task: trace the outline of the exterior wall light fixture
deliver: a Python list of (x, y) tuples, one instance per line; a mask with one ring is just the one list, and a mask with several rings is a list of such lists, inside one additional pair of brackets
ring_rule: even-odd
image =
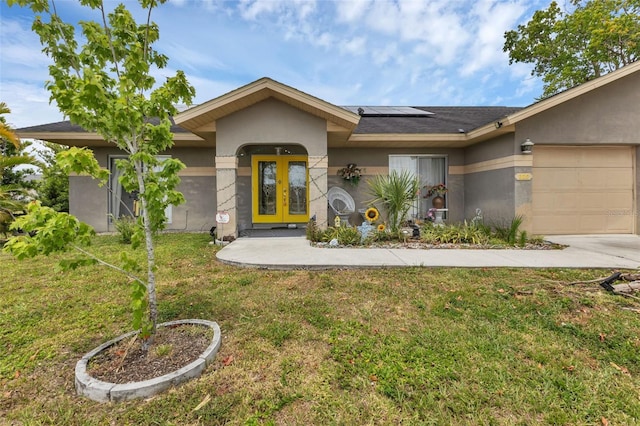
[(532, 149), (534, 145), (534, 144), (528, 137), (521, 145), (521, 150), (522, 154), (532, 154)]

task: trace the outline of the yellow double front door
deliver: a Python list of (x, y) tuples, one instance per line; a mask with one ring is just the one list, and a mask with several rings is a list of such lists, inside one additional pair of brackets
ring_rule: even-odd
[(306, 156), (252, 156), (252, 219), (254, 223), (300, 223), (309, 221), (308, 206), (308, 172)]

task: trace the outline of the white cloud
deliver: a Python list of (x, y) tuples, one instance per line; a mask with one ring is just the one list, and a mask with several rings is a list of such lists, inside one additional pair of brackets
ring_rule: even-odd
[(468, 53), (469, 59), (462, 70), (462, 75), (469, 75), (485, 67), (493, 68), (498, 67), (504, 68), (508, 62), (508, 55), (502, 49), (504, 42), (504, 32), (514, 27), (517, 20), (527, 10), (524, 6), (514, 3), (498, 3), (492, 0), (479, 0), (471, 11), (472, 21), (477, 23), (474, 32), (473, 43), (469, 46)]
[(373, 63), (379, 66), (386, 64), (389, 62), (394, 62), (400, 65), (403, 61), (402, 55), (399, 52), (397, 43), (390, 43), (379, 47), (374, 47), (371, 51)]
[(163, 46), (163, 53), (167, 55), (176, 63), (180, 64), (181, 68), (194, 70), (195, 71), (209, 68), (220, 69), (224, 69), (225, 67), (224, 63), (215, 56), (215, 51), (207, 54), (201, 50), (188, 47), (181, 43), (171, 42)]
[(249, 20), (255, 20), (261, 16), (275, 14), (280, 14), (280, 16), (288, 16), (303, 20), (316, 9), (315, 1), (311, 0), (300, 1), (282, 0), (241, 0), (239, 4), (239, 8), (242, 18)]
[(38, 36), (29, 29), (31, 24), (30, 21), (24, 20), (3, 19), (0, 28), (0, 65), (1, 75), (2, 79), (29, 79), (39, 77), (44, 78), (48, 75), (47, 68), (51, 62), (42, 51)]
[(363, 37), (355, 37), (348, 41), (347, 41), (340, 45), (340, 50), (344, 53), (355, 55), (359, 55), (363, 54), (366, 47), (366, 39)]
[(6, 117), (9, 124), (15, 128), (19, 128), (52, 122), (61, 121), (63, 117), (54, 104), (49, 105), (49, 93), (43, 88), (36, 85), (10, 81), (3, 81), (0, 87), (0, 99), (6, 102), (8, 106), (11, 110), (11, 114)]
[(336, 18), (337, 22), (344, 23), (351, 23), (361, 19), (365, 12), (372, 4), (372, 0), (351, 0), (349, 1), (340, 1), (336, 2)]

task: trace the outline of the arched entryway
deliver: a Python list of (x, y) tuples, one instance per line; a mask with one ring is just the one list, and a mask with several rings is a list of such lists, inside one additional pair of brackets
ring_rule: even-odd
[(278, 227), (295, 224), (300, 225), (309, 221), (309, 196), (310, 192), (309, 165), (308, 156), (306, 150), (303, 146), (291, 144), (268, 145), (246, 145), (240, 148), (238, 152), (239, 163), (238, 180), (238, 203), (239, 209), (238, 226), (240, 230), (251, 228)]

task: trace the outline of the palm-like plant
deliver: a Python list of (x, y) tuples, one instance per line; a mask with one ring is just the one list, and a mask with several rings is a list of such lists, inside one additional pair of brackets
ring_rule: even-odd
[(6, 146), (11, 143), (15, 148), (19, 150), (21, 146), (19, 138), (6, 122), (3, 115), (10, 113), (10, 110), (4, 102), (0, 102), (0, 203), (0, 233), (7, 234), (9, 224), (13, 221), (16, 213), (22, 211), (24, 203), (21, 199), (21, 195), (25, 195), (25, 189), (15, 184), (2, 184), (2, 180), (5, 170), (20, 165), (34, 164), (34, 158), (28, 155), (6, 155), (7, 151)]
[(5, 102), (0, 102), (0, 139), (9, 141), (18, 149), (20, 145), (20, 141), (15, 133), (6, 123), (4, 119), (3, 115), (11, 112)]
[(398, 228), (417, 198), (420, 190), (420, 186), (418, 178), (411, 172), (405, 170), (400, 173), (393, 171), (388, 175), (378, 175), (368, 182), (370, 193), (375, 197), (368, 203), (380, 205), (387, 214), (390, 228), (392, 232), (397, 232)]

